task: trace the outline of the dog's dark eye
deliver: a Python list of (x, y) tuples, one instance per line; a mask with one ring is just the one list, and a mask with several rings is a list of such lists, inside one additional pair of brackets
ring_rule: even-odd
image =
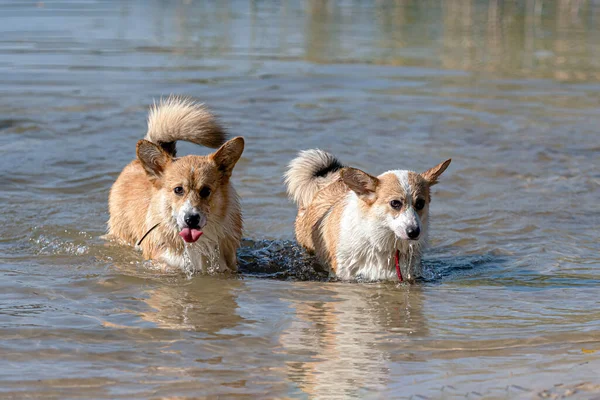
[(184, 190), (183, 187), (179, 186), (177, 187), (175, 187), (173, 191), (174, 191), (174, 193), (180, 196), (184, 194)]
[(209, 187), (205, 186), (201, 188), (199, 193), (202, 198), (206, 198), (211, 195), (211, 190)]
[(421, 210), (423, 209), (425, 205), (425, 201), (424, 200), (419, 198), (419, 199), (416, 200), (415, 205), (415, 209), (417, 210)]
[(398, 210), (400, 210), (402, 207), (402, 202), (399, 200), (392, 200), (390, 203), (390, 205), (393, 209)]

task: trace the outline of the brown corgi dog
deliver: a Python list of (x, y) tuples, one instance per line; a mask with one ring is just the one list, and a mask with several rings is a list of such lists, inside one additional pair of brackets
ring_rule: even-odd
[(446, 169), (452, 160), (446, 161), (422, 173), (404, 170), (388, 171), (376, 177), (354, 168), (345, 167), (332, 155), (320, 150), (314, 149), (300, 152), (298, 157), (291, 162), (285, 176), (288, 193), (298, 206), (295, 228), (297, 241), (309, 251), (315, 253), (320, 262), (329, 267), (331, 272), (340, 279), (387, 280), (413, 280), (420, 271), (421, 250), (427, 242), (430, 196), (430, 187), (437, 183), (438, 178)]
[[(242, 235), (242, 218), (239, 199), (230, 181), (233, 169), (244, 149), (244, 138), (237, 137), (226, 142), (226, 133), (211, 114), (201, 105), (184, 98), (170, 97), (151, 108), (148, 119), (148, 131), (145, 139), (137, 142), (137, 158), (125, 167), (110, 190), (108, 234), (129, 244), (139, 246), (146, 258), (160, 261), (165, 268), (169, 266), (180, 268), (187, 272), (220, 272), (237, 270), (236, 253)], [(213, 148), (221, 146), (216, 152), (207, 156), (190, 155), (176, 158), (176, 143), (179, 139)]]

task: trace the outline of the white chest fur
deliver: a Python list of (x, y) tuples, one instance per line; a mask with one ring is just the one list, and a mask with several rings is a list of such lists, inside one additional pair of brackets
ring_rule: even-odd
[[(190, 274), (197, 273), (217, 273), (229, 271), (219, 244), (224, 234), (217, 224), (208, 224), (203, 234), (196, 243), (185, 244), (184, 252), (181, 253), (170, 250), (165, 251), (162, 256), (162, 261), (173, 267), (179, 268), (183, 271)], [(216, 225), (217, 229), (210, 229)]]
[(399, 263), (403, 278), (412, 279), (419, 272), (420, 264), (420, 251), (422, 240), (410, 242), (398, 239), (394, 233), (385, 225), (374, 219), (364, 218), (358, 206), (358, 198), (353, 192), (349, 192), (345, 201), (345, 206), (340, 223), (340, 232), (336, 255), (337, 259), (337, 276), (342, 279), (360, 279), (368, 281), (385, 280), (398, 280), (395, 262), (396, 250), (399, 250)]

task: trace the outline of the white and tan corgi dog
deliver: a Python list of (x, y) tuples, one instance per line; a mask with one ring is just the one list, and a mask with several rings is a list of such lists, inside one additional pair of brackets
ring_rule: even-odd
[(291, 162), (285, 176), (288, 193), (298, 206), (295, 230), (297, 241), (310, 252), (315, 253), (320, 262), (326, 265), (340, 280), (360, 279), (368, 281), (383, 280), (413, 280), (420, 272), (421, 252), (427, 239), (430, 187), (437, 183), (438, 178), (450, 164), (450, 159), (422, 173), (403, 170), (388, 171), (376, 177), (354, 168), (344, 167), (333, 155), (317, 149), (301, 151), (298, 157)]
[[(111, 189), (109, 197), (109, 209), (108, 234), (129, 244), (140, 246), (146, 258), (161, 261), (165, 268), (169, 266), (180, 268), (187, 272), (220, 272), (237, 270), (236, 253), (242, 235), (242, 216), (238, 197), (230, 181), (231, 174), (244, 149), (244, 139), (239, 137), (227, 141), (225, 132), (210, 113), (202, 106), (188, 99), (170, 97), (151, 108), (148, 119), (148, 131), (145, 139), (137, 142), (137, 159), (125, 167)], [(176, 158), (176, 143), (179, 139), (214, 148), (221, 146), (216, 152), (207, 156), (190, 155)]]

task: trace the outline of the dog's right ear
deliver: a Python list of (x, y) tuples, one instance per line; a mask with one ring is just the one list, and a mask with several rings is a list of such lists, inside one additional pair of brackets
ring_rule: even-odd
[(376, 199), (376, 190), (379, 183), (378, 178), (370, 175), (361, 170), (354, 168), (347, 167), (340, 170), (341, 180), (364, 201), (371, 205)]
[(147, 174), (152, 178), (157, 178), (161, 176), (166, 166), (171, 160), (171, 156), (164, 151), (161, 147), (147, 140), (138, 140), (136, 151), (138, 158)]

